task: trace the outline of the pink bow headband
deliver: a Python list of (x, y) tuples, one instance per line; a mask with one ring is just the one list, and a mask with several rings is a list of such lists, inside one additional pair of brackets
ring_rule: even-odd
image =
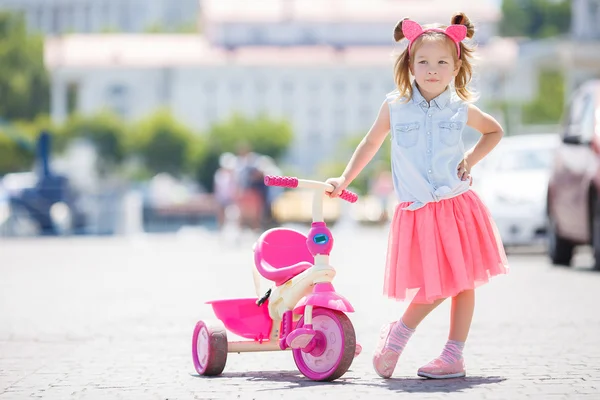
[(428, 28), (424, 30), (421, 25), (414, 21), (410, 20), (404, 20), (402, 23), (402, 32), (409, 42), (408, 47), (408, 55), (413, 43), (418, 37), (427, 32), (438, 32), (443, 33), (449, 37), (456, 45), (459, 59), (460, 57), (460, 42), (465, 39), (467, 32), (467, 28), (465, 25), (455, 24), (449, 26), (445, 29), (435, 28)]

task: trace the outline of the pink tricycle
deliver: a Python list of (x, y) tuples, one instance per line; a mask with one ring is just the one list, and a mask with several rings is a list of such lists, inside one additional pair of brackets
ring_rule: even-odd
[[(360, 353), (360, 346), (356, 342), (354, 327), (345, 313), (355, 311), (349, 301), (336, 292), (332, 284), (336, 271), (329, 263), (329, 257), (333, 244), (333, 236), (323, 220), (323, 201), (325, 193), (333, 190), (333, 186), (323, 182), (304, 180), (290, 177), (266, 176), (265, 185), (293, 188), (306, 188), (314, 190), (313, 221), (308, 237), (293, 229), (277, 228), (268, 230), (261, 235), (254, 247), (254, 259), (256, 268), (260, 274), (275, 284), (260, 298), (244, 298), (209, 301), (218, 320), (212, 323), (200, 321), (195, 326), (192, 343), (193, 361), (196, 370), (200, 375), (211, 376), (222, 374), (229, 353), (291, 350), (295, 362), (300, 372), (310, 379), (318, 381), (332, 381), (342, 376), (349, 369), (354, 357)], [(340, 197), (352, 203), (357, 200), (357, 194), (344, 190)], [(247, 340), (228, 342), (226, 329)]]

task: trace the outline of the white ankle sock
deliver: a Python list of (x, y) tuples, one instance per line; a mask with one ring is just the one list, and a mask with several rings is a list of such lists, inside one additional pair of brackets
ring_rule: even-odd
[(465, 344), (465, 342), (461, 342), (450, 340), (448, 340), (439, 358), (448, 363), (453, 363), (458, 361), (462, 359), (464, 355), (462, 355)]

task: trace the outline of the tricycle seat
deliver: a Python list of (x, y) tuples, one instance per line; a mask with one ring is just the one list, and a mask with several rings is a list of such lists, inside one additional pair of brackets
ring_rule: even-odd
[(301, 233), (295, 230), (286, 228), (275, 228), (264, 232), (258, 240), (255, 247), (254, 252), (256, 268), (263, 277), (274, 282), (278, 286), (311, 267), (314, 263), (314, 258), (307, 248), (307, 237)]

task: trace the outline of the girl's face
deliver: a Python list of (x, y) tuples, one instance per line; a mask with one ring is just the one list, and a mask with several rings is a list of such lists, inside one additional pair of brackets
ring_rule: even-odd
[(455, 45), (448, 40), (424, 40), (414, 51), (410, 69), (415, 78), (420, 90), (425, 92), (433, 98), (442, 93), (458, 73), (460, 68), (461, 60), (455, 60), (457, 55)]

